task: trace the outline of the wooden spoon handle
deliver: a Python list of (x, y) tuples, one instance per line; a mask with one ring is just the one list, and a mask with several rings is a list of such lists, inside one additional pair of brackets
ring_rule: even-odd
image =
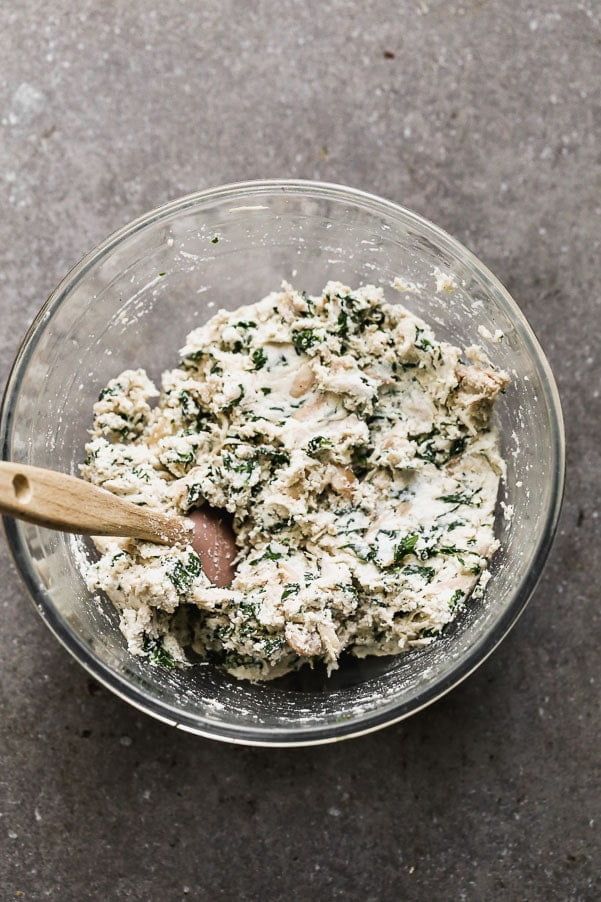
[(46, 527), (84, 535), (125, 536), (166, 544), (191, 543), (191, 532), (183, 518), (168, 515), (141, 507), (76, 477), (32, 466), (0, 461), (0, 512)]

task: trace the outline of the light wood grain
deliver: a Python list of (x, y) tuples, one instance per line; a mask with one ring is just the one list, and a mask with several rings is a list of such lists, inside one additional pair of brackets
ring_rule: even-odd
[(0, 512), (21, 519), (43, 526), (68, 532), (87, 535), (132, 537), (168, 545), (191, 541), (191, 532), (184, 518), (171, 516), (135, 505), (105, 490), (75, 477), (32, 466), (0, 461)]

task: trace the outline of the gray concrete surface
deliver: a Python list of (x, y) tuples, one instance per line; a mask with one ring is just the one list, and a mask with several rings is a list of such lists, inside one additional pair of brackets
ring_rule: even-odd
[(600, 865), (599, 474), (601, 470), (599, 236), (601, 229), (600, 105), (601, 11), (597, 0), (419, 0), (194, 2), (21, 0), (0, 7), (0, 376), (3, 381), (23, 333), (41, 303), (67, 269), (106, 234), (150, 207), (199, 187), (252, 177), (299, 176), (350, 184), (400, 201), (449, 229), (486, 261), (519, 300), (548, 353), (562, 393), (568, 437), (567, 494), (558, 538), (538, 591), (516, 629), (490, 660), (452, 695), (405, 723), (360, 740), (318, 749), (275, 751), (227, 747), (178, 733), (139, 714), (94, 684), (54, 641), (26, 599), (5, 546), (1, 544), (0, 896), (30, 900), (330, 900), (595, 900), (601, 896)]

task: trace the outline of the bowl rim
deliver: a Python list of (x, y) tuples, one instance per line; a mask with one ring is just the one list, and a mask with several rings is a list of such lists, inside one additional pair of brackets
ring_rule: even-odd
[(511, 629), (523, 611), (537, 586), (557, 528), (563, 498), (565, 475), (565, 436), (559, 393), (548, 361), (531, 327), (515, 301), (494, 274), (467, 248), (443, 229), (416, 213), (394, 202), (364, 191), (333, 183), (299, 179), (267, 179), (237, 182), (191, 193), (156, 207), (113, 232), (79, 261), (64, 277), (41, 308), (23, 338), (8, 376), (0, 411), (0, 458), (9, 459), (13, 431), (13, 400), (17, 395), (21, 378), (44, 330), (67, 295), (88, 271), (125, 239), (173, 214), (206, 203), (234, 198), (245, 201), (276, 193), (313, 196), (352, 203), (375, 212), (379, 211), (412, 226), (470, 267), (505, 306), (519, 325), (520, 336), (541, 375), (545, 403), (550, 417), (551, 458), (553, 463), (551, 498), (528, 571), (507, 607), (486, 633), (476, 642), (467, 655), (456, 661), (440, 679), (413, 699), (401, 704), (392, 701), (374, 711), (363, 712), (338, 724), (314, 724), (290, 728), (226, 725), (204, 718), (195, 718), (144, 692), (100, 660), (56, 611), (29, 565), (27, 548), (18, 524), (12, 517), (2, 517), (9, 547), (18, 571), (39, 614), (57, 639), (94, 679), (128, 703), (163, 722), (200, 736), (243, 745), (285, 747), (317, 745), (363, 735), (400, 721), (433, 703), (459, 684), (487, 659)]

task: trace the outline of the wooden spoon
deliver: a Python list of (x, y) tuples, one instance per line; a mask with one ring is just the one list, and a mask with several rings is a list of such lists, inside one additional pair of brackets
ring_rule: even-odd
[(67, 532), (86, 535), (131, 537), (166, 545), (190, 544), (198, 554), (207, 577), (217, 586), (229, 586), (234, 576), (233, 561), (237, 553), (234, 536), (226, 515), (210, 508), (195, 510), (186, 519), (141, 507), (81, 479), (46, 469), (4, 461), (0, 461), (0, 512), (42, 526)]

